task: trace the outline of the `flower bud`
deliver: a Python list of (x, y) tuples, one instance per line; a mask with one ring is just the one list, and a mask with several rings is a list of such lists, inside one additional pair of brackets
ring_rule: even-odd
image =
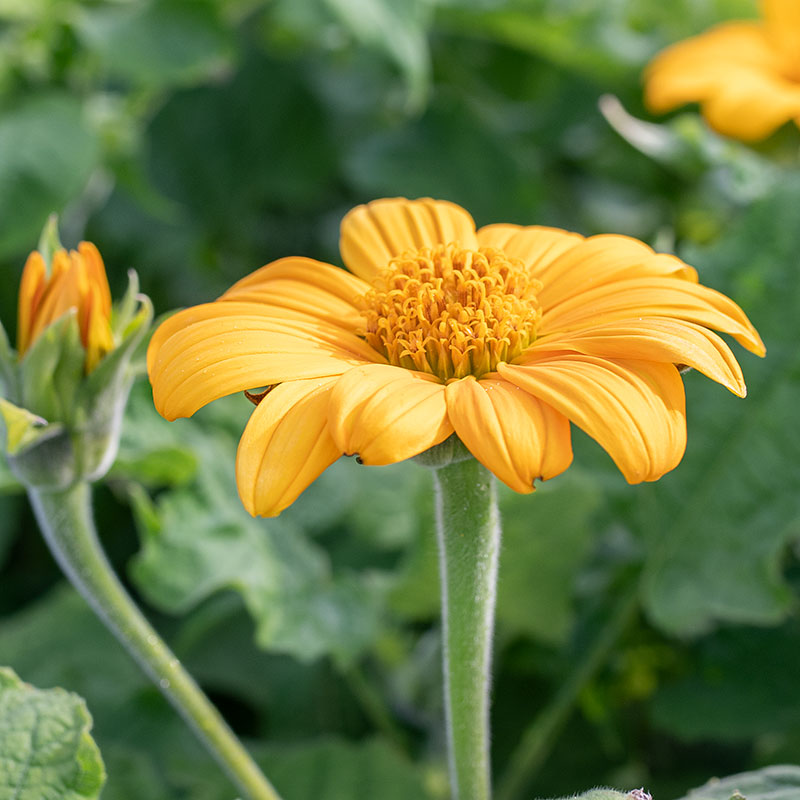
[(95, 245), (82, 241), (76, 250), (68, 252), (59, 245), (53, 222), (48, 223), (39, 249), (27, 258), (20, 284), (17, 347), (14, 352), (0, 324), (0, 444), (4, 444), (7, 461), (14, 475), (26, 486), (63, 488), (78, 480), (98, 480), (110, 467), (116, 455), (123, 412), (134, 374), (133, 355), (152, 321), (152, 307), (148, 298), (138, 293), (138, 280), (134, 271), (129, 272), (129, 287), (122, 301), (113, 308), (104, 263)]

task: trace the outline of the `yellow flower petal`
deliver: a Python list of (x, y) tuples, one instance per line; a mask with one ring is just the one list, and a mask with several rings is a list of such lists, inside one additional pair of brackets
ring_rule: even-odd
[(746, 141), (759, 141), (768, 136), (784, 124), (800, 116), (800, 84), (790, 82), (781, 76), (771, 73), (742, 70), (736, 73), (728, 72), (725, 84), (702, 104), (703, 114), (710, 126), (722, 134)]
[(453, 203), (428, 199), (412, 200), (394, 198), (378, 200), (356, 207), (345, 216), (341, 224), (340, 249), (344, 263), (353, 273), (369, 281), (393, 259), (409, 251), (415, 251), (421, 248), (456, 242), (466, 249), (478, 249), (474, 222), (468, 212)]
[(605, 449), (630, 483), (656, 480), (678, 464), (685, 450), (686, 434), (684, 389), (678, 370), (673, 365), (631, 360), (613, 360), (588, 356), (564, 354), (528, 366), (500, 365), (498, 371), (502, 377), (543, 400), (582, 429)]
[(794, 76), (796, 80), (800, 81), (800, 4), (795, 0), (761, 0), (762, 12), (765, 22), (766, 29), (771, 40), (777, 44), (788, 71)]
[(453, 433), (453, 427), (448, 418), (444, 385), (430, 375), (388, 365), (372, 364), (351, 369), (339, 379), (332, 394), (329, 415), (330, 432), (339, 449), (347, 455), (358, 454), (363, 463), (371, 465), (386, 465), (410, 458), (441, 442)]
[(78, 246), (78, 252), (84, 263), (90, 284), (96, 288), (99, 313), (107, 319), (111, 317), (112, 303), (111, 294), (104, 262), (96, 246), (92, 242), (81, 241)]
[(205, 304), (178, 313), (162, 325), (151, 343), (148, 354), (149, 373), (157, 410), (168, 419), (192, 415), (199, 407), (227, 394), (290, 380), (323, 377), (341, 374), (353, 366), (382, 358), (355, 336), (320, 324), (316, 326), (282, 320), (272, 320), (262, 313), (258, 304), (228, 302)]
[(240, 497), (249, 514), (269, 517), (275, 516), (292, 503), (310, 483), (342, 454), (328, 432), (328, 408), (331, 392), (337, 378), (291, 381), (280, 385), (268, 393), (255, 409), (242, 436), (237, 453), (236, 476)]
[(370, 286), (359, 278), (337, 267), (308, 258), (290, 257), (270, 263), (240, 280), (221, 296), (220, 300), (262, 303), (270, 307), (270, 312), (285, 318), (306, 319), (315, 318), (352, 331), (364, 322), (353, 303), (353, 299), (368, 292)]
[(571, 464), (572, 456), (569, 420), (545, 403), (507, 381), (495, 378), (484, 378), (479, 381), (470, 377), (447, 384), (445, 392), (448, 415), (459, 438), (477, 459), (513, 490), (524, 493), (532, 491), (534, 479), (539, 478), (546, 480), (564, 471)]
[(667, 277), (698, 283), (697, 271), (672, 255), (655, 253), (650, 247), (638, 240), (623, 235), (597, 235), (583, 240), (553, 260), (543, 260), (534, 274), (544, 284), (538, 296), (543, 308), (547, 309), (572, 297), (580, 295), (590, 289), (624, 279), (652, 277)]
[[(797, 46), (800, 27), (791, 30), (785, 22), (770, 24), (766, 26), (755, 22), (737, 22), (725, 24), (668, 48), (652, 61), (645, 73), (645, 102), (652, 111), (660, 113), (690, 102), (699, 102), (708, 123), (720, 133), (747, 141), (761, 140), (787, 121), (800, 115), (800, 57)], [(775, 1), (776, 18), (784, 16), (786, 3)], [(796, 0), (789, 0), (796, 10)]]
[(776, 71), (778, 63), (763, 26), (756, 22), (731, 22), (717, 26), (704, 33), (674, 44), (660, 53), (650, 62), (645, 72), (645, 102), (652, 111), (659, 113), (670, 110), (688, 102), (698, 102), (713, 94), (725, 80), (725, 71), (731, 68)]
[(558, 333), (540, 338), (515, 363), (526, 365), (547, 358), (558, 352), (573, 352), (592, 356), (653, 361), (685, 365), (696, 369), (741, 397), (747, 395), (741, 368), (727, 344), (717, 335), (703, 326), (688, 322), (655, 317), (649, 317), (610, 323), (567, 333)]
[(37, 310), (47, 283), (47, 272), (43, 257), (38, 251), (34, 251), (29, 256), (24, 267), (19, 290), (17, 348), (20, 355), (24, 354), (32, 342), (32, 330)]
[(478, 229), (477, 236), (480, 247), (489, 247), (501, 250), (508, 256), (521, 259), (536, 274), (543, 264), (550, 263), (582, 241), (584, 237), (576, 233), (572, 233), (559, 229), (540, 226), (523, 226), (507, 224), (493, 224)]
[(744, 347), (758, 355), (764, 355), (765, 348), (757, 332), (739, 306), (719, 292), (695, 283), (667, 278), (637, 278), (608, 283), (576, 295), (557, 305), (544, 310), (540, 331), (541, 336), (639, 317), (665, 317), (697, 323), (732, 335)]

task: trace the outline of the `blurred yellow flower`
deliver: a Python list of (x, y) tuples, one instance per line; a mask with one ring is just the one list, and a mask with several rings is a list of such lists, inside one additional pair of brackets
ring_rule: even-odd
[(292, 257), (273, 262), (239, 281), (216, 301), (180, 311), (156, 329), (147, 356), (157, 410), (168, 419), (189, 415), (216, 398), (244, 390), (264, 389), (251, 397), (257, 405), (243, 435), (237, 457), (237, 482), (243, 503), (252, 514), (276, 515), (341, 454), (358, 454), (365, 464), (390, 464), (420, 454), (455, 433), (478, 460), (515, 491), (530, 492), (535, 478), (548, 479), (564, 471), (572, 460), (570, 420), (605, 447), (630, 483), (655, 480), (677, 465), (684, 452), (686, 437), (684, 389), (677, 364), (696, 368), (742, 397), (746, 392), (741, 369), (725, 342), (708, 328), (729, 333), (750, 351), (764, 355), (761, 339), (741, 309), (724, 295), (698, 284), (697, 272), (672, 255), (657, 254), (638, 240), (619, 235), (583, 236), (551, 228), (495, 224), (476, 230), (471, 215), (455, 204), (430, 200), (383, 199), (353, 209), (342, 221), (340, 247), (344, 263), (355, 274), (306, 258)]
[(654, 113), (663, 113), (688, 102), (698, 102), (708, 123), (720, 133), (746, 141), (761, 140), (792, 119), (800, 127), (800, 0), (761, 0), (762, 19), (758, 21), (736, 21), (722, 24), (702, 34), (671, 46), (658, 55), (648, 66), (645, 73), (645, 99), (648, 106)]
[(103, 261), (96, 247), (90, 242), (81, 242), (77, 251), (55, 250), (49, 274), (43, 256), (37, 250), (31, 253), (24, 267), (19, 294), (17, 349), (22, 358), (42, 331), (71, 309), (76, 309), (81, 340), (86, 352), (85, 372), (91, 372), (107, 352), (115, 347), (110, 325), (111, 301), (109, 286)]

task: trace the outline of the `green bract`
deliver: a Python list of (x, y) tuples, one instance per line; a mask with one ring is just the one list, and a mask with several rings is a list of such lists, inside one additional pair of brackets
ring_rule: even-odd
[(89, 375), (84, 374), (85, 352), (81, 342), (75, 312), (67, 313), (43, 331), (21, 360), (12, 348), (4, 331), (0, 326), (0, 430), (5, 432), (0, 438), (10, 469), (22, 484), (44, 488), (63, 488), (78, 480), (97, 480), (110, 468), (116, 454), (123, 411), (136, 369), (133, 363), (134, 353), (148, 330), (153, 315), (150, 300), (139, 293), (136, 272), (130, 271), (128, 291), (112, 313), (112, 325), (116, 346)]

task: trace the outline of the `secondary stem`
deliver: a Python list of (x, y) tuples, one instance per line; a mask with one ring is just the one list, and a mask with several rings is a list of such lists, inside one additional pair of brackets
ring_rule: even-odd
[(62, 490), (49, 491), (29, 487), (28, 493), (38, 521), (51, 551), (70, 581), (193, 729), (200, 740), (225, 769), (242, 792), (251, 800), (280, 800), (279, 796), (215, 708), (137, 608), (117, 578), (103, 551), (95, 530), (91, 506), (90, 484), (81, 482)]
[(500, 533), (494, 478), (473, 457), (435, 469), (436, 512), (442, 597), (445, 705), (451, 789), (454, 800), (488, 800), (490, 793), (489, 728), (490, 675)]

